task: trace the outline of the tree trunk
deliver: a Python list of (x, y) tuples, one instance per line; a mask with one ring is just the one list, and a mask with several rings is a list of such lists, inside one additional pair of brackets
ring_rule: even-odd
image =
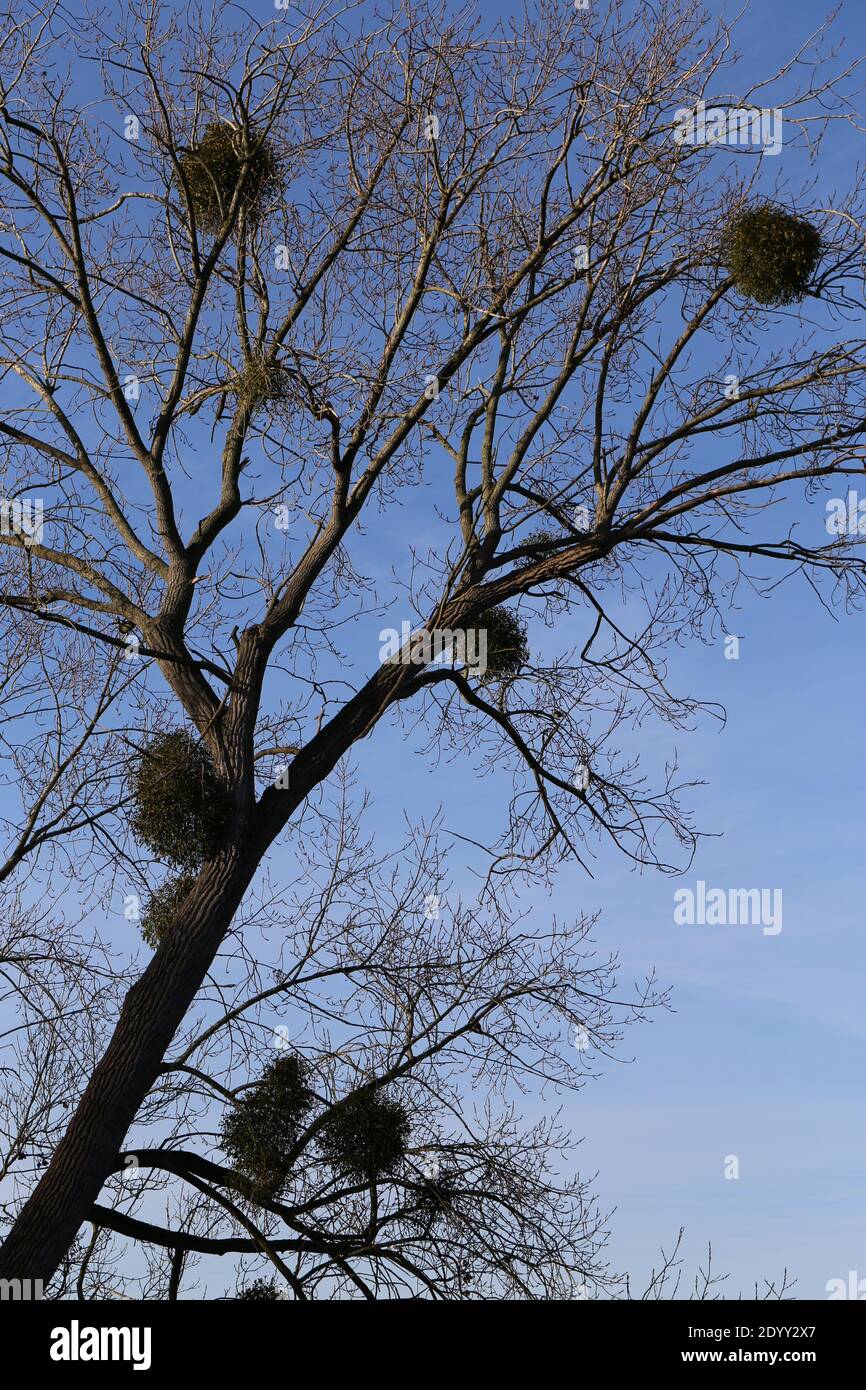
[[(127, 994), (114, 1033), (49, 1164), (0, 1249), (0, 1278), (51, 1279), (115, 1165), (125, 1137), (157, 1074), (173, 1038), (201, 986), (250, 881), (273, 840), (314, 786), (322, 783), (355, 740), (367, 733), (415, 674), (412, 667), (383, 665), (293, 760), (291, 791), (266, 787), (252, 815), (237, 832), (231, 846), (205, 866), (173, 926), (145, 972)], [(237, 662), (244, 678), (236, 677), (236, 688), (254, 683), (249, 671), (260, 651), (253, 633)], [(234, 722), (226, 745), (241, 765), (238, 744), (243, 735), (243, 719)]]
[(0, 1278), (50, 1279), (73, 1242), (116, 1159), (137, 1111), (157, 1076), (164, 1057), (207, 972), (261, 857), (256, 848), (231, 848), (206, 865), (173, 926), (144, 973), (127, 994), (112, 1038), (48, 1167), (0, 1249)]

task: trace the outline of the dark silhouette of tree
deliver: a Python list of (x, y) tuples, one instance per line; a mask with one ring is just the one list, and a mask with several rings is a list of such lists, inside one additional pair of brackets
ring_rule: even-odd
[[(186, 1251), (260, 1251), (300, 1298), (336, 1279), (359, 1294), (392, 1287), (554, 1291), (594, 1265), (596, 1221), (544, 1173), (555, 1134), (523, 1135), (506, 1104), (467, 1137), (441, 1140), (441, 1218), (429, 1176), (406, 1171), (456, 1094), (425, 1073), (447, 1052), (491, 1086), (509, 1073), (570, 1084), (542, 1016), (591, 1028), (580, 953), (553, 958), (542, 932), (504, 938), (461, 909), (447, 926), (456, 939), (422, 949), (416, 900), (388, 925), (344, 917), (272, 983), (300, 1010), (327, 953), (339, 981), (389, 1015), (372, 1038), (345, 1053), (306, 1027), (297, 1051), (315, 1075), (316, 1102), (290, 1171), (299, 1193), (262, 1209), (293, 1232), (273, 1239), (250, 1214), (250, 1179), (199, 1153), (135, 1149), (136, 1164), (181, 1180), (195, 1207), (160, 1230), (97, 1200), (124, 1169), (129, 1128), (206, 1099), (232, 1105), (266, 1065), (247, 1048), (243, 1080), (225, 1082), (224, 1035), (246, 1023), (243, 999), (199, 1036), (190, 1020), (215, 968), (238, 952), (253, 977), (263, 964), (240, 937), (252, 882), (277, 840), (316, 818), (347, 754), (389, 719), (417, 720), (433, 745), (513, 768), (515, 793), (490, 841), (481, 909), (508, 923), (511, 888), (608, 838), (634, 863), (673, 869), (695, 843), (673, 767), (656, 788), (614, 748), (623, 721), (653, 714), (685, 727), (699, 706), (665, 684), (665, 646), (712, 633), (720, 599), (742, 575), (762, 590), (795, 573), (842, 604), (861, 593), (865, 568), (851, 536), (816, 543), (796, 524), (815, 492), (862, 472), (865, 351), (848, 326), (862, 286), (860, 188), (831, 208), (769, 200), (820, 238), (814, 264), (802, 239), (797, 283), (767, 298), (726, 265), (725, 235), (759, 199), (754, 151), (711, 166), (708, 150), (673, 139), (676, 109), (718, 92), (729, 59), (724, 25), (711, 30), (691, 0), (581, 12), (543, 2), (518, 25), (450, 16), (434, 2), (348, 16), (326, 4), (261, 22), (223, 5), (213, 21), (133, 2), (105, 29), (99, 16), (77, 26), (61, 6), (4, 14), (0, 52), (2, 366), (8, 399), (0, 421), (5, 496), (45, 499), (41, 530), (19, 510), (3, 528), (1, 597), (19, 689), (42, 701), (52, 738), (11, 716), (22, 808), (1, 872), (7, 883), (63, 865), (95, 896), (135, 865), (153, 894), (143, 846), (192, 874), (144, 972), (130, 983), (103, 1048), (0, 1250), (0, 1276), (49, 1279), (66, 1265), (83, 1222), (164, 1248), (175, 1297)], [(179, 729), (227, 810), (219, 838), (178, 854), (135, 819), (129, 769)], [(353, 667), (339, 650), (340, 628), (391, 598), (411, 607), (421, 632), (473, 630), (492, 614), (508, 614), (505, 657), (485, 675), (462, 665), (370, 660)], [(452, 485), (440, 540), (427, 551), (405, 530), (411, 582), (387, 595), (366, 578), (359, 529), (403, 531), (401, 505), (447, 468)], [(789, 142), (812, 143), (845, 112), (846, 73), (822, 58), (822, 36), (780, 75)], [(387, 1171), (341, 1175), (324, 1138), (360, 1094), (401, 1108)], [(569, 616), (580, 645), (544, 666), (517, 640), (529, 618)], [(421, 1254), (400, 1272), (398, 1231), (412, 1229)], [(209, 1235), (215, 1211), (245, 1234)], [(734, 355), (739, 389), (722, 389)], [(603, 979), (589, 1010), (607, 1008)]]

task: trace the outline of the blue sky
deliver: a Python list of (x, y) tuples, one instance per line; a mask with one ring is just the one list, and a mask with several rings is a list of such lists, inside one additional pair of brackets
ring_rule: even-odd
[[(642, 979), (652, 968), (672, 991), (673, 1010), (627, 1031), (619, 1062), (603, 1062), (601, 1078), (557, 1103), (582, 1142), (580, 1171), (593, 1174), (602, 1207), (615, 1207), (609, 1251), (613, 1265), (640, 1279), (684, 1225), (686, 1268), (696, 1268), (711, 1240), (716, 1270), (729, 1273), (732, 1292), (789, 1269), (799, 1297), (824, 1297), (827, 1280), (866, 1270), (866, 1125), (862, 1100), (866, 1070), (863, 824), (862, 698), (866, 616), (827, 613), (803, 582), (790, 582), (767, 601), (742, 590), (727, 629), (742, 637), (739, 661), (725, 660), (722, 640), (673, 650), (669, 681), (678, 692), (725, 705), (725, 727), (705, 715), (688, 734), (649, 724), (620, 746), (653, 766), (677, 752), (684, 780), (704, 779), (686, 798), (704, 838), (689, 873), (681, 879), (635, 873), (615, 850), (599, 847), (591, 879), (578, 865), (564, 864), (550, 893), (524, 894), (538, 920), (599, 912), (598, 945), (621, 954), (621, 980)], [(351, 756), (372, 801), (366, 827), (386, 850), (403, 841), (404, 815), (427, 820), (441, 809), (445, 828), (463, 836), (498, 827), (508, 779), (467, 777), (465, 761), (428, 768), (418, 741), (387, 720)], [(784, 896), (784, 925), (779, 936), (764, 936), (757, 926), (677, 926), (673, 914), (673, 891), (702, 879), (709, 885), (779, 886)], [(739, 30), (745, 74), (752, 77), (783, 60), (823, 17), (808, 0), (754, 0)], [(357, 550), (362, 569), (383, 580), (406, 565), (406, 521), (420, 547), (437, 492), (435, 482)], [(818, 167), (807, 172), (796, 155), (779, 157), (792, 187), (813, 174), (827, 188), (847, 182), (866, 151), (866, 135), (840, 126), (832, 131)], [(396, 608), (340, 633), (358, 670), (375, 666), (379, 629), (411, 615)], [(555, 630), (532, 630), (533, 645), (552, 654), (585, 638), (582, 620), (572, 617)], [(839, 27), (852, 59), (866, 49), (866, 13), (854, 3), (845, 6)], [(473, 864), (457, 839), (449, 861), (456, 891), (471, 891)], [(822, 498), (798, 514), (817, 544), (824, 540)], [(739, 1179), (723, 1176), (728, 1155), (739, 1158)], [(127, 930), (118, 907), (117, 940)], [(270, 865), (282, 867), (278, 847)]]

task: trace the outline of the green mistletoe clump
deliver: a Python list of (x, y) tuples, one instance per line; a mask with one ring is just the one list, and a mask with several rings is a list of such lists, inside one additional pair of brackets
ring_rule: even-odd
[(231, 799), (224, 784), (217, 775), (207, 748), (183, 729), (157, 735), (142, 752), (132, 778), (132, 809), (131, 826), (136, 837), (158, 858), (189, 872), (197, 868), (224, 844), (231, 814)]
[(822, 235), (810, 222), (768, 203), (763, 203), (743, 209), (734, 216), (723, 237), (723, 260), (741, 294), (762, 304), (778, 306), (798, 302), (806, 294), (822, 250)]
[(178, 909), (191, 890), (196, 878), (195, 873), (185, 873), (176, 878), (168, 879), (151, 894), (141, 925), (141, 933), (145, 943), (155, 951), (163, 941), (176, 916)]
[(244, 1289), (237, 1294), (237, 1301), (281, 1301), (283, 1297), (275, 1281), (260, 1278), (253, 1281)]
[(562, 538), (548, 530), (540, 528), (529, 533), (521, 540), (521, 544), (528, 550), (527, 560), (532, 562), (545, 557), (551, 553), (546, 547), (551, 542)]
[(293, 402), (295, 394), (293, 377), (286, 367), (263, 353), (254, 353), (236, 377), (230, 389), (237, 402), (245, 407), (252, 414), (264, 407), (284, 406)]
[(486, 632), (486, 670), (482, 677), (485, 682), (499, 681), (516, 676), (529, 661), (529, 646), (526, 626), (515, 614), (502, 605), (488, 609), (472, 622), (479, 632)]
[(326, 1160), (335, 1171), (348, 1178), (371, 1183), (394, 1172), (404, 1157), (410, 1131), (410, 1122), (406, 1111), (399, 1103), (375, 1090), (367, 1088), (353, 1095), (336, 1108), (319, 1135), (320, 1148)]
[[(241, 179), (245, 163), (244, 132), (229, 122), (208, 124), (200, 141), (180, 155), (179, 162), (198, 225), (207, 232), (216, 232), (224, 221)], [(240, 198), (240, 207), (248, 220), (254, 220), (261, 214), (268, 196), (273, 193), (280, 181), (279, 161), (271, 142), (252, 132), (247, 150), (247, 165)]]
[(222, 1125), (222, 1146), (236, 1170), (250, 1180), (254, 1197), (268, 1199), (278, 1195), (287, 1184), (292, 1164), (292, 1152), (315, 1097), (308, 1084), (307, 1064), (295, 1054), (278, 1057), (266, 1070), (253, 1088), (238, 1099), (224, 1117)]

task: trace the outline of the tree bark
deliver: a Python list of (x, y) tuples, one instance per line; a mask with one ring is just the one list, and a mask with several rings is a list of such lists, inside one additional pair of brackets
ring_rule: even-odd
[(139, 1107), (157, 1077), (161, 1063), (208, 970), (261, 857), (257, 847), (232, 847), (205, 866), (169, 933), (145, 971), (126, 996), (113, 1036), (49, 1165), (0, 1249), (0, 1278), (26, 1278), (48, 1280), (53, 1276), (110, 1172)]

